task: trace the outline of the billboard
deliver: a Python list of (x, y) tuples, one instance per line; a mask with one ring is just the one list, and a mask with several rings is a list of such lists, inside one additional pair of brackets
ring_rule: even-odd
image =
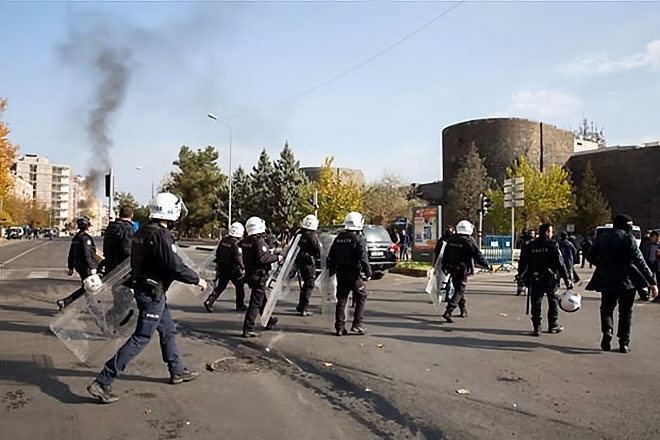
[(412, 258), (416, 261), (423, 261), (432, 262), (434, 254), (435, 245), (440, 237), (440, 233), (442, 220), (441, 216), (442, 210), (441, 206), (415, 208), (413, 211), (413, 239)]

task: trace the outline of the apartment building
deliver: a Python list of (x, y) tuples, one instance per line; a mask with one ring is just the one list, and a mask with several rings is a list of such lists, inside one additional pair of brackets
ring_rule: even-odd
[(15, 175), (11, 175), (11, 179), (13, 180), (13, 187), (11, 193), (13, 196), (21, 200), (31, 200), (33, 195), (33, 186), (29, 182), (22, 178)]
[(15, 164), (15, 175), (32, 186), (31, 199), (36, 201), (52, 211), (53, 227), (63, 227), (69, 218), (70, 210), (70, 200), (71, 166), (65, 165), (51, 164), (46, 157), (30, 154), (26, 154), (18, 157)]

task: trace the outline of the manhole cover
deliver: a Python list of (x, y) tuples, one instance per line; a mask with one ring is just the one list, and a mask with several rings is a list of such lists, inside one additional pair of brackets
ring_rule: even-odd
[(232, 357), (223, 358), (207, 363), (206, 367), (209, 371), (225, 373), (249, 373), (258, 372), (269, 366), (268, 365), (268, 361), (257, 358)]

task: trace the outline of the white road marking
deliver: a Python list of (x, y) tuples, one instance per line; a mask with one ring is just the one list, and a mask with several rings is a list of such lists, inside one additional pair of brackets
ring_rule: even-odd
[(37, 278), (47, 278), (49, 274), (49, 272), (47, 271), (32, 271), (34, 272), (30, 272), (27, 277), (28, 279)]
[(22, 257), (33, 251), (48, 245), (53, 242), (48, 242), (44, 243), (29, 249), (11, 258), (3, 263), (0, 263), (0, 266), (5, 266)]

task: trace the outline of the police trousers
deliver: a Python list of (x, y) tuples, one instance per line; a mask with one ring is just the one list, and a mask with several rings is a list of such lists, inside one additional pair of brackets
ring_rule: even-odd
[(254, 329), (256, 318), (263, 313), (267, 300), (265, 290), (267, 277), (265, 272), (248, 272), (245, 277), (246, 282), (251, 290), (251, 294), (243, 325), (243, 332), (245, 333), (254, 331)]
[(64, 302), (65, 307), (66, 307), (85, 294), (86, 292), (82, 283), (87, 276), (83, 272), (77, 271), (80, 277), (81, 281), (81, 287), (80, 287), (66, 297), (61, 300)]
[(226, 288), (229, 282), (231, 281), (235, 288), (236, 298), (235, 297), (236, 307), (240, 308), (244, 306), (245, 298), (244, 279), (243, 275), (238, 268), (231, 272), (218, 272), (217, 277), (217, 283), (212, 294), (209, 296), (214, 302), (221, 295)]
[(335, 318), (335, 330), (342, 330), (345, 328), (346, 318), (346, 307), (348, 298), (352, 291), (355, 307), (353, 319), (352, 328), (362, 327), (363, 317), (367, 296), (366, 288), (361, 278), (354, 279), (352, 278), (342, 278), (339, 274), (337, 277), (337, 300)]
[(123, 372), (130, 361), (134, 358), (148, 345), (154, 332), (158, 331), (163, 362), (167, 364), (170, 374), (179, 374), (183, 372), (184, 367), (179, 355), (175, 340), (176, 328), (168, 308), (165, 294), (158, 300), (154, 299), (151, 295), (144, 292), (137, 292), (135, 298), (138, 309), (138, 316), (135, 330), (133, 334), (111, 359), (106, 362), (103, 369), (96, 379), (100, 384), (109, 385)]
[(463, 272), (458, 272), (450, 271), (450, 281), (454, 288), (454, 293), (447, 305), (446, 309), (446, 313), (450, 314), (458, 307), (462, 312), (465, 308), (466, 304), (465, 296), (465, 292), (467, 283), (467, 274)]
[(601, 329), (602, 333), (611, 336), (613, 335), (613, 314), (618, 302), (619, 310), (618, 329), (617, 336), (621, 344), (628, 345), (630, 341), (631, 326), (632, 318), (632, 310), (636, 294), (636, 292), (633, 288), (632, 290), (627, 290), (604, 292), (601, 293), (601, 304), (600, 308), (601, 324)]
[(303, 283), (301, 289), (298, 305), (298, 311), (301, 312), (305, 311), (309, 304), (315, 285), (315, 281), (316, 269), (314, 264), (302, 264), (297, 266), (298, 272)]
[(557, 327), (558, 323), (559, 305), (558, 299), (556, 295), (557, 285), (553, 279), (549, 281), (532, 281), (529, 290), (531, 305), (531, 320), (535, 328), (540, 328), (542, 321), (541, 313), (543, 297), (546, 295), (548, 300), (548, 310), (547, 314), (549, 329), (552, 328)]

